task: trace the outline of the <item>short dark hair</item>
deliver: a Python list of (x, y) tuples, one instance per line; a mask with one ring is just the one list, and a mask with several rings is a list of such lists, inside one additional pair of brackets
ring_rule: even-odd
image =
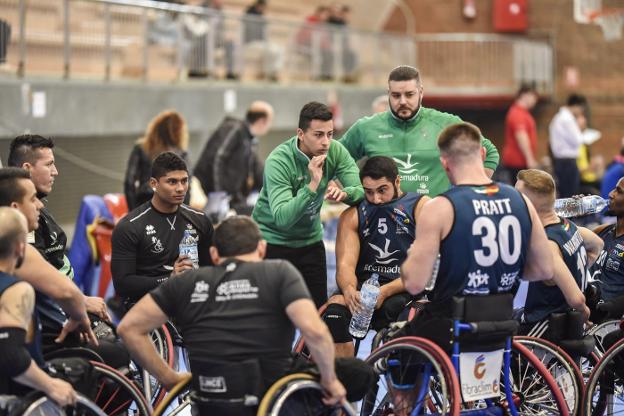
[(187, 166), (184, 160), (179, 156), (176, 153), (168, 151), (169, 152), (164, 152), (157, 156), (152, 163), (151, 176), (157, 180), (172, 171), (177, 171), (179, 170), (188, 172)]
[(583, 107), (587, 105), (587, 100), (585, 96), (577, 94), (571, 94), (567, 99), (566, 105), (569, 106), (583, 106)]
[(393, 81), (405, 81), (416, 80), (417, 84), (420, 84), (420, 75), (418, 70), (414, 67), (407, 65), (400, 65), (392, 70), (389, 74), (388, 78), (388, 82)]
[(375, 180), (378, 180), (384, 178), (388, 179), (390, 182), (394, 182), (398, 176), (398, 169), (395, 162), (391, 158), (384, 156), (375, 156), (367, 159), (360, 172), (360, 180), (362, 181), (365, 177), (369, 177)]
[(257, 121), (268, 117), (268, 114), (269, 115), (267, 111), (254, 111), (250, 109), (249, 109), (246, 114), (245, 119), (248, 124), (253, 124)]
[(301, 110), (299, 117), (298, 128), (304, 131), (308, 129), (310, 125), (312, 120), (328, 121), (333, 119), (333, 113), (327, 105), (317, 102), (310, 102), (305, 104)]
[(537, 95), (538, 95), (538, 93), (536, 87), (534, 83), (522, 83), (519, 88), (516, 94), (516, 98), (518, 98), (525, 94), (530, 93)]
[(0, 207), (0, 216), (4, 221), (4, 223), (0, 229), (0, 259), (7, 259), (13, 256), (15, 248), (27, 231), (24, 226), (23, 222), (19, 220), (20, 217), (25, 219), (23, 215), (16, 209), (4, 207)]
[(213, 238), (213, 244), (221, 257), (231, 257), (251, 253), (256, 250), (258, 244), (262, 237), (259, 229), (256, 223), (248, 216), (237, 215), (227, 218), (216, 227)]
[(440, 134), (438, 140), (438, 145), (441, 155), (451, 158), (461, 158), (467, 156), (471, 156), (481, 148), (481, 132), (476, 126), (470, 123), (463, 122), (447, 126)]
[(29, 163), (33, 164), (37, 162), (36, 150), (44, 148), (48, 148), (50, 149), (54, 148), (54, 144), (51, 139), (38, 135), (25, 134), (16, 137), (11, 141), (8, 159), (8, 166), (16, 167), (20, 167), (25, 163)]
[(25, 193), (25, 188), (19, 184), (19, 180), (26, 179), (30, 180), (30, 173), (25, 169), (13, 167), (8, 167), (6, 168), (0, 168), (0, 206), (10, 206), (11, 203), (16, 202), (20, 202), (23, 200)]

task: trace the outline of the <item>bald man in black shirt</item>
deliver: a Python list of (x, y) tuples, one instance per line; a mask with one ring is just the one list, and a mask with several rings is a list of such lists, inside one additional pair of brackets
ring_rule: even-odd
[(249, 217), (239, 216), (226, 219), (215, 231), (214, 246), (210, 248), (212, 260), (218, 266), (196, 270), (166, 282), (139, 301), (121, 322), (118, 331), (138, 362), (169, 389), (185, 376), (170, 369), (157, 354), (148, 334), (170, 318), (175, 321), (189, 351), (190, 365), (194, 378), (194, 389), (201, 394), (200, 414), (255, 414), (255, 406), (249, 396), (259, 400), (272, 383), (294, 369), (290, 353), (296, 326), (301, 332), (320, 372), (320, 382), (326, 391), (326, 402), (359, 401), (373, 381), (373, 371), (367, 364), (355, 359), (345, 359), (334, 362), (333, 341), (327, 327), (320, 318), (301, 275), (289, 262), (282, 260), (263, 260), (267, 243), (262, 239), (257, 225)]
[(150, 181), (155, 193), (150, 201), (139, 206), (120, 221), (113, 231), (112, 244), (111, 271), (116, 292), (124, 299), (126, 306), (130, 306), (151, 290), (170, 278), (193, 268), (191, 260), (186, 256), (179, 256), (179, 245), (186, 230), (197, 240), (200, 266), (212, 265), (208, 249), (212, 241), (213, 226), (205, 215), (186, 206), (183, 202), (188, 189), (188, 171), (185, 162), (173, 152), (164, 152), (155, 159), (152, 166), (152, 177)]

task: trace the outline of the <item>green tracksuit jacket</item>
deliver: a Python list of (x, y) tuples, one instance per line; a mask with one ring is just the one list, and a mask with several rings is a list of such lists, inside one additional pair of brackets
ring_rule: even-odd
[[(438, 136), (445, 127), (463, 121), (457, 116), (421, 106), (419, 111), (412, 119), (405, 121), (398, 119), (389, 111), (360, 119), (346, 132), (340, 141), (356, 161), (363, 157), (382, 156), (392, 157), (397, 164), (401, 178), (401, 189), (405, 192), (418, 192), (433, 197), (449, 189), (450, 184), (446, 174), (443, 169), (439, 159), (440, 154), (437, 145)], [(486, 150), (486, 158), (484, 166), (495, 171), (499, 160), (499, 155), (495, 146), (487, 138), (482, 138), (482, 143)]]
[(296, 135), (274, 149), (265, 162), (263, 186), (252, 215), (253, 219), (257, 222), (264, 238), (268, 243), (293, 247), (303, 247), (322, 241), (322, 228), (320, 220), (320, 212), (329, 179), (338, 178), (349, 198), (343, 202), (353, 205), (364, 199), (364, 192), (359, 179), (359, 172), (356, 164), (344, 147), (336, 141), (332, 140), (328, 154), (323, 167), (323, 177), (315, 193), (309, 189), (310, 178), (308, 166), (310, 160), (297, 146), (298, 141)]

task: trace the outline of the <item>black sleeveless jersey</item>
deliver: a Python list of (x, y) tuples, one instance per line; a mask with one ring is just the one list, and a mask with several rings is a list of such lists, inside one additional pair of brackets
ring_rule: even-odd
[[(587, 254), (582, 237), (575, 224), (562, 218), (560, 223), (546, 225), (545, 230), (548, 239), (555, 242), (559, 247), (566, 265), (582, 292), (585, 288), (588, 274), (587, 265)], [(548, 286), (542, 282), (529, 282), (524, 312), (524, 320), (528, 323), (535, 323), (547, 318), (550, 314), (567, 310), (568, 306), (563, 294), (557, 286)]]
[(601, 297), (605, 300), (610, 300), (624, 294), (624, 266), (622, 263), (624, 260), (624, 235), (616, 237), (616, 223), (608, 226), (597, 235), (604, 241), (604, 246), (596, 262), (592, 267), (593, 279), (601, 281)]
[(443, 194), (452, 204), (454, 212), (454, 222), (448, 235), (441, 241), (440, 252), (440, 267), (437, 280), (430, 299), (435, 302), (445, 302), (457, 295), (484, 295), (509, 292), (517, 279), (521, 278), (531, 233), (532, 224), (527, 206), (521, 194), (510, 186), (499, 183), (492, 183), (488, 185), (462, 185), (452, 188)]
[(420, 194), (410, 192), (385, 204), (372, 204), (365, 200), (357, 206), (358, 218), (358, 232), (360, 240), (360, 253), (356, 271), (359, 284), (364, 283), (373, 272), (379, 274), (379, 284), (383, 285), (400, 277), (400, 267), (407, 255), (407, 251), (415, 237), (415, 227), (414, 210), (421, 197)]

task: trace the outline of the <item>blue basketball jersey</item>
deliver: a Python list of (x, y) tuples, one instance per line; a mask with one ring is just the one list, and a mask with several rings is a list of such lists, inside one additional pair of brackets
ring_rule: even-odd
[(356, 274), (360, 284), (366, 281), (372, 273), (378, 273), (380, 286), (400, 277), (400, 267), (407, 255), (407, 250), (413, 242), (415, 237), (415, 227), (414, 210), (421, 197), (420, 194), (408, 192), (402, 196), (388, 203), (378, 205), (372, 204), (365, 200), (358, 205), (358, 231), (360, 239), (360, 254), (356, 270)]
[(624, 295), (624, 266), (622, 263), (624, 260), (624, 235), (616, 236), (617, 224), (612, 224), (603, 229), (598, 235), (604, 242), (604, 246), (597, 260), (592, 267), (593, 279), (601, 281), (601, 297), (605, 300), (610, 300), (619, 296)]
[(521, 194), (510, 186), (498, 182), (483, 186), (463, 185), (454, 187), (441, 195), (451, 202), (454, 212), (454, 222), (448, 235), (441, 241), (439, 274), (431, 297), (431, 301), (444, 302), (457, 295), (484, 295), (509, 292), (517, 279), (521, 278), (531, 233), (532, 224), (527, 206)]
[[(566, 265), (570, 271), (581, 291), (585, 290), (588, 273), (587, 262), (587, 254), (582, 237), (575, 224), (562, 218), (560, 223), (546, 225), (545, 230), (548, 239), (555, 242), (559, 247)], [(563, 294), (557, 286), (549, 286), (541, 282), (530, 282), (528, 288), (524, 312), (524, 321), (528, 323), (535, 323), (547, 318), (550, 314), (567, 310), (568, 306)]]

